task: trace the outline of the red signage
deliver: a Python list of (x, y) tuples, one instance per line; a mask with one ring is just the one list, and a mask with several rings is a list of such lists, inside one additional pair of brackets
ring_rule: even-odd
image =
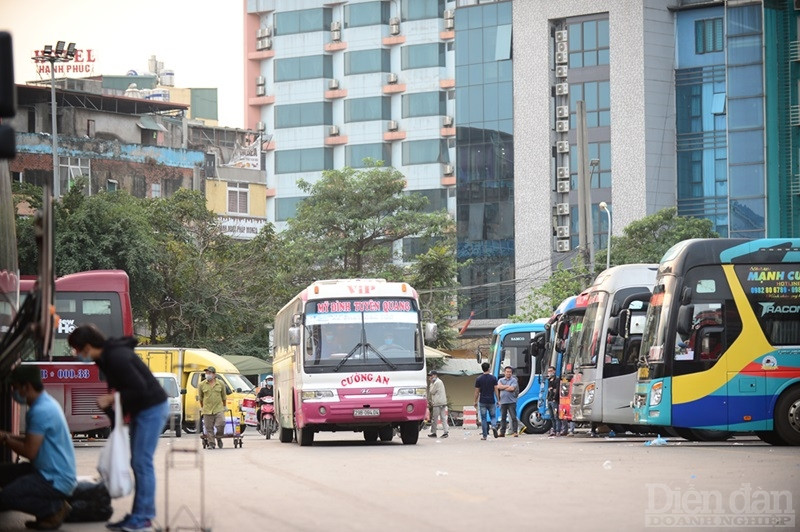
[[(64, 75), (69, 74), (89, 74), (93, 73), (96, 60), (94, 50), (90, 49), (84, 50), (76, 49), (74, 58), (66, 62), (56, 62), (53, 66), (55, 73)], [(35, 50), (33, 56), (35, 62), (37, 62), (37, 74), (41, 75), (45, 74), (50, 75), (51, 63), (45, 59), (41, 50)]]

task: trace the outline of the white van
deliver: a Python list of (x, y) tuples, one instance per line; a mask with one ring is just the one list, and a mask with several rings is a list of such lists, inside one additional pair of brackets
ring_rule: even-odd
[(153, 374), (167, 394), (169, 406), (169, 417), (167, 423), (162, 431), (162, 433), (170, 429), (174, 430), (176, 437), (181, 437), (181, 412), (182, 408), (179, 383), (176, 375), (172, 373), (165, 373), (159, 372)]

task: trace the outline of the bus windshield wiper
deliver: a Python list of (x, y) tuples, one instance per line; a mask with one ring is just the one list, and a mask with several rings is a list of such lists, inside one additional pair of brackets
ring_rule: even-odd
[(369, 349), (370, 350), (377, 354), (379, 358), (394, 370), (398, 367), (390, 361), (381, 353), (367, 341), (364, 320), (364, 312), (361, 312), (361, 340), (336, 366), (333, 371), (337, 372), (343, 365), (356, 351), (361, 350), (365, 360)]

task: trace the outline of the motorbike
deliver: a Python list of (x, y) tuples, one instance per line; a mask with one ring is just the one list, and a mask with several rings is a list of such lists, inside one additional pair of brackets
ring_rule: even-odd
[(266, 396), (257, 399), (259, 407), (259, 421), (257, 429), (260, 435), (264, 435), (267, 439), (271, 439), (272, 435), (278, 431), (279, 426), (275, 417), (274, 400), (272, 396)]

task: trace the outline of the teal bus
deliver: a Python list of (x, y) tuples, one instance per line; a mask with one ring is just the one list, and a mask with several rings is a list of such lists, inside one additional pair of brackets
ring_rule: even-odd
[(648, 309), (640, 351), (633, 405), (637, 423), (671, 427), (681, 436), (699, 440), (715, 434), (721, 439), (738, 432), (756, 433), (764, 442), (777, 445), (800, 445), (800, 239), (695, 239), (681, 242), (667, 251), (660, 264), (653, 293)]

